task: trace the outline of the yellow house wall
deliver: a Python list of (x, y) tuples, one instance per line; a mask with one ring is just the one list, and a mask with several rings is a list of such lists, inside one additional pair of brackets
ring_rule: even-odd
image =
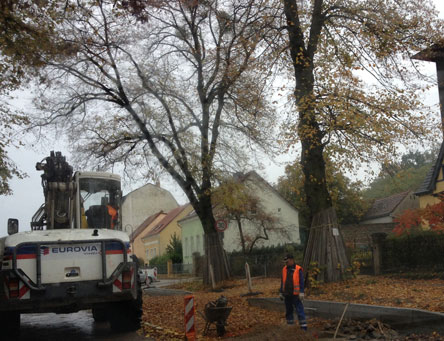
[(162, 256), (166, 251), (166, 247), (170, 244), (171, 237), (175, 232), (178, 239), (181, 240), (181, 229), (177, 222), (182, 219), (192, 211), (193, 207), (189, 205), (178, 215), (160, 232), (159, 237), (159, 249)]
[[(420, 208), (424, 208), (428, 205), (432, 205), (438, 203), (439, 203), (440, 200), (436, 197), (431, 194), (427, 195), (424, 195), (419, 197), (420, 204)], [(442, 167), (441, 167), (437, 180), (435, 184), (435, 189), (433, 193), (433, 194), (437, 194), (443, 192), (444, 192), (444, 185)]]
[(181, 240), (181, 230), (177, 222), (183, 218), (190, 213), (192, 209), (191, 205), (189, 205), (166, 226), (159, 234), (145, 238), (142, 240), (145, 250), (145, 256), (148, 250), (151, 256), (151, 250), (156, 247), (156, 256), (163, 255), (166, 251), (166, 247), (169, 245), (171, 237), (175, 232), (179, 240)]
[[(148, 265), (150, 260), (150, 259), (154, 257), (159, 256), (160, 243), (159, 242), (159, 236), (157, 233), (156, 235), (147, 237), (142, 239), (142, 241), (144, 245), (144, 250), (145, 255), (149, 254), (149, 256), (146, 256)], [(155, 250), (155, 256), (153, 253), (154, 248)]]
[[(442, 167), (440, 167), (440, 169), (435, 185), (435, 189), (432, 194), (427, 195), (423, 195), (419, 197), (419, 202), (420, 208), (424, 208), (428, 206), (429, 205), (433, 205), (439, 203), (440, 201), (437, 197), (433, 195), (434, 194), (444, 193), (444, 189), (443, 172)], [(430, 229), (428, 222), (424, 221), (422, 223), (422, 228), (426, 230)]]
[(148, 260), (144, 243), (142, 239), (143, 236), (151, 230), (151, 228), (158, 224), (164, 217), (167, 214), (159, 214), (159, 216), (150, 224), (146, 227), (144, 231), (139, 234), (135, 239), (132, 246), (134, 251), (134, 252), (138, 258), (142, 258), (145, 264), (148, 263)]

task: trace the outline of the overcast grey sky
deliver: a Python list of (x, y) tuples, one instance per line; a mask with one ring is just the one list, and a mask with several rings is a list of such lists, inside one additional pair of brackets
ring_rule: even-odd
[[(7, 218), (18, 218), (20, 225), (20, 231), (25, 231), (30, 230), (30, 223), (32, 216), (42, 204), (44, 200), (40, 177), (41, 173), (35, 170), (35, 164), (48, 156), (51, 150), (60, 151), (67, 156), (68, 162), (70, 158), (68, 153), (62, 141), (45, 143), (35, 146), (26, 146), (18, 150), (13, 149), (9, 151), (9, 155), (16, 163), (20, 169), (26, 172), (30, 176), (22, 180), (14, 179), (10, 182), (14, 193), (12, 196), (0, 196), (0, 236), (7, 235)], [(276, 181), (278, 177), (284, 174), (285, 165), (281, 163), (277, 165), (270, 161), (266, 163), (267, 170), (257, 172), (271, 183)], [(172, 181), (164, 182), (160, 185), (172, 193), (180, 204), (187, 202), (186, 198), (178, 186)], [(436, 87), (430, 91), (430, 97), (429, 99), (431, 103), (438, 103), (438, 92)], [(434, 0), (435, 5), (440, 11), (441, 18), (444, 18), (444, 0)], [(143, 184), (126, 184), (123, 189), (124, 195)], [(23, 94), (20, 103), (26, 103), (26, 94)]]

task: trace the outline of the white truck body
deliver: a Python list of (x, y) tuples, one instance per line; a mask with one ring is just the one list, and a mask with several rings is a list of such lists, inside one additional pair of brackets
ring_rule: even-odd
[[(33, 282), (37, 283), (37, 255), (35, 251), (35, 245), (39, 244), (41, 261), (41, 284), (79, 281), (98, 280), (102, 278), (102, 270), (101, 241), (117, 239), (126, 243), (128, 252), (130, 252), (128, 235), (121, 231), (114, 231), (105, 229), (99, 230), (98, 236), (93, 236), (91, 230), (84, 229), (78, 230), (70, 230), (34, 231), (27, 231), (4, 238), (0, 243), (0, 247), (7, 252), (2, 264), (4, 269), (12, 269), (13, 252), (17, 245), (24, 245), (16, 251), (17, 265)], [(109, 278), (123, 259), (123, 250), (117, 242), (106, 244), (106, 277)], [(72, 269), (77, 270), (76, 275), (71, 277)], [(82, 241), (76, 244), (75, 240)]]
[(72, 176), (72, 169), (61, 155), (51, 153), (45, 164), (37, 164), (37, 169), (44, 170), (43, 183), (45, 198), (45, 203), (36, 213), (31, 224), (32, 231), (18, 232), (18, 220), (8, 219), (8, 236), (0, 239), (0, 327), (6, 336), (17, 338), (20, 324), (20, 314), (45, 312), (66, 313), (92, 308), (95, 320), (109, 320), (114, 330), (132, 330), (140, 328), (141, 309), (142, 305), (140, 284), (138, 280), (138, 263), (131, 253), (129, 236), (121, 230), (120, 203), (121, 203), (120, 176), (107, 173), (77, 172)]
[[(71, 312), (91, 308), (95, 303), (106, 302), (122, 299), (135, 299), (137, 295), (137, 287), (135, 271), (137, 267), (130, 257), (129, 239), (127, 234), (121, 231), (113, 231), (105, 229), (100, 229), (95, 232), (88, 230), (72, 230), (32, 231), (20, 233), (2, 239), (1, 244), (4, 251), (0, 276), (5, 301), (0, 305), (0, 311), (39, 312)], [(12, 295), (9, 286), (11, 279), (18, 279), (18, 293)], [(128, 286), (123, 288), (123, 277), (126, 272), (130, 273)]]

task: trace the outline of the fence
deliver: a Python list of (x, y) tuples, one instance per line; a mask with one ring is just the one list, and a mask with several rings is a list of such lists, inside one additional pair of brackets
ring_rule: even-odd
[(150, 266), (148, 267), (152, 268), (157, 267), (157, 273), (158, 275), (167, 274), (168, 272), (167, 265), (166, 263), (164, 264), (150, 264)]
[[(193, 268), (192, 264), (186, 264), (179, 263), (175, 264), (172, 264), (172, 271), (169, 275), (181, 275), (192, 274), (192, 270)], [(165, 264), (150, 264), (150, 268), (157, 267), (157, 271), (158, 275), (168, 275), (168, 269), (168, 265), (164, 263)]]
[[(286, 253), (281, 251), (282, 252), (253, 254), (248, 255), (238, 254), (230, 254), (229, 259), (230, 267), (232, 275), (238, 277), (245, 277), (245, 263), (248, 263), (250, 268), (250, 273), (252, 277), (260, 276), (271, 277), (279, 277), (284, 266), (283, 259)], [(293, 252), (295, 258), (295, 262), (302, 265), (302, 250), (297, 251)]]
[(191, 264), (187, 264), (177, 263), (179, 264), (174, 264), (172, 265), (173, 269), (173, 274), (190, 274), (192, 273), (193, 265)]
[(399, 237), (389, 237), (382, 242), (382, 270), (385, 272), (411, 271), (420, 270), (444, 270), (444, 234), (427, 231)]
[(385, 233), (390, 236), (395, 225), (395, 223), (384, 223), (382, 224), (357, 224), (341, 225), (340, 228), (344, 241), (348, 249), (353, 250), (367, 250), (371, 248), (372, 242), (371, 235), (375, 233)]
[[(391, 235), (382, 241), (380, 266), (383, 273), (397, 273), (403, 271), (416, 271), (421, 270), (444, 271), (444, 234), (429, 232), (423, 232), (418, 234), (399, 237)], [(269, 250), (261, 250), (257, 253), (246, 255), (239, 253), (233, 253), (228, 255), (231, 274), (236, 277), (245, 277), (245, 262), (249, 264), (251, 276), (279, 277), (283, 266), (282, 259), (287, 252), (293, 253), (298, 264), (302, 264), (303, 256), (303, 248), (299, 246), (289, 250), (283, 247)], [(355, 231), (360, 225), (348, 228), (344, 234), (344, 239), (355, 240), (354, 248), (348, 244), (348, 255), (352, 261), (358, 261), (361, 265), (361, 274), (373, 274), (375, 270), (373, 256), (374, 246), (371, 241), (372, 231), (378, 231), (391, 230), (391, 224), (380, 224), (385, 226), (370, 228), (366, 226), (363, 231)], [(173, 264), (171, 275), (187, 275), (202, 276), (203, 261), (205, 257), (196, 255), (194, 259), (195, 267), (191, 264)], [(168, 275), (168, 269), (166, 264), (157, 264), (158, 274)]]

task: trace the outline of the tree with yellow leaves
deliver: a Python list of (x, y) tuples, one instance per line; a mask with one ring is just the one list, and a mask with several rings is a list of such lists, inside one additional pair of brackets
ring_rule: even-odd
[(37, 76), (40, 69), (45, 64), (44, 59), (51, 55), (62, 55), (67, 52), (54, 38), (52, 31), (56, 14), (64, 11), (65, 1), (37, 1), (15, 0), (1, 0), (0, 5), (0, 131), (0, 195), (7, 195), (12, 193), (9, 182), (14, 177), (22, 178), (25, 174), (19, 170), (14, 162), (8, 155), (7, 149), (11, 147), (20, 147), (21, 142), (16, 131), (29, 125), (29, 119), (25, 114), (10, 106), (11, 93), (25, 84), (33, 77)]
[[(429, 136), (438, 130), (437, 121), (430, 118), (430, 113), (421, 111), (422, 104), (419, 94), (422, 77), (415, 63), (411, 59), (412, 55), (442, 38), (443, 22), (437, 19), (437, 14), (430, 1), (397, 0), (283, 0), (290, 57), (287, 64), (295, 81), (294, 100), (297, 108), (295, 113), (289, 116), (286, 136), (292, 143), (301, 142), (301, 163), (305, 179), (304, 190), (311, 217), (328, 211), (333, 205), (327, 184), (325, 161), (328, 157), (336, 162), (336, 167), (348, 168), (360, 163), (391, 158), (396, 152), (397, 145), (410, 143), (419, 137)], [(307, 255), (304, 264), (309, 264), (311, 255)]]

